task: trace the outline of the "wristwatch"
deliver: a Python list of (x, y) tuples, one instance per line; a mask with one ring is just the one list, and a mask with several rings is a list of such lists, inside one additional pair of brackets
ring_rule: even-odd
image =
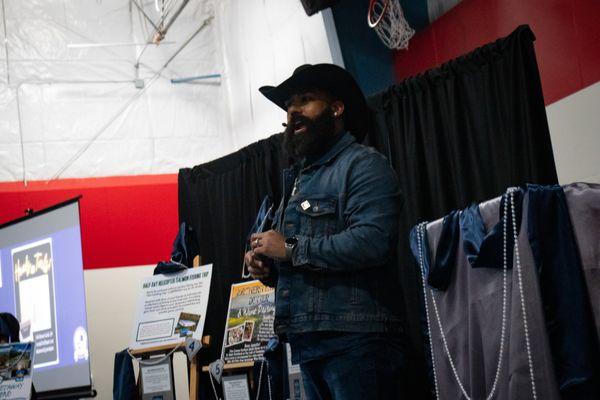
[(289, 237), (285, 239), (285, 260), (287, 261), (291, 261), (292, 259), (292, 253), (298, 242), (297, 238), (293, 236), (294, 237)]

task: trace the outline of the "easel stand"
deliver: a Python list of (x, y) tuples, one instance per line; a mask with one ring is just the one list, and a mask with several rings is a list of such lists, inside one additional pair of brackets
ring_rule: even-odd
[[(146, 359), (146, 360), (153, 356), (162, 355), (166, 355), (173, 352), (178, 346), (179, 348), (175, 351), (185, 351), (185, 341), (180, 344), (174, 344), (166, 345), (134, 350), (130, 350), (131, 355), (137, 358)], [(194, 400), (197, 399), (199, 388), (198, 353), (188, 362), (189, 370), (189, 396), (190, 400)], [(202, 338), (202, 348), (208, 347), (210, 346), (211, 338), (208, 334)], [(139, 386), (140, 378), (138, 375), (138, 394), (142, 390)]]

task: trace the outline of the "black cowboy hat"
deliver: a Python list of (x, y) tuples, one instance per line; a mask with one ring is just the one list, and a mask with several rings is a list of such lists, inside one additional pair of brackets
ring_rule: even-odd
[(345, 107), (345, 127), (361, 142), (366, 134), (368, 123), (368, 112), (366, 100), (362, 91), (350, 73), (344, 69), (334, 64), (305, 64), (296, 68), (290, 77), (277, 86), (263, 86), (258, 90), (266, 97), (284, 110), (288, 109), (284, 103), (294, 94), (306, 89), (315, 88), (325, 90), (344, 103)]

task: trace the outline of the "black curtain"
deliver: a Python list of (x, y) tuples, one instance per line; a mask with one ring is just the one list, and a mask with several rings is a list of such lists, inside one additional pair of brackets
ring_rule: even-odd
[(420, 221), (438, 219), (454, 209), (466, 207), (470, 202), (479, 202), (498, 196), (509, 187), (531, 182), (547, 184), (557, 183), (557, 179), (543, 97), (533, 43), (535, 36), (528, 26), (520, 26), (507, 37), (479, 48), (440, 67), (408, 79), (369, 99), (369, 104), (373, 112), (373, 127), (368, 138), (369, 143), (386, 155), (398, 174), (406, 200), (400, 222), (399, 273), (412, 348), (416, 352), (410, 356), (416, 368), (422, 371), (424, 358), (419, 326), (420, 276), (410, 252), (408, 240), (410, 229)]
[[(546, 184), (556, 183), (557, 179), (533, 43), (535, 38), (528, 26), (521, 26), (507, 37), (479, 48), (468, 54), (415, 77), (408, 79), (369, 99), (373, 124), (366, 141), (387, 156), (398, 174), (406, 200), (399, 224), (401, 233), (398, 249), (398, 272), (402, 294), (398, 299), (404, 303), (411, 346), (415, 351), (410, 355), (411, 371), (422, 371), (423, 359), (419, 322), (419, 287), (417, 271), (409, 252), (408, 235), (410, 228), (419, 221), (436, 219), (455, 209), (499, 195), (508, 187), (531, 182)], [(279, 201), (282, 168), (289, 163), (280, 148), (280, 136), (275, 135), (221, 159), (189, 169), (182, 169), (179, 174), (179, 201), (180, 221), (187, 221), (197, 230), (202, 263), (215, 263), (205, 333), (213, 336), (212, 346), (202, 358), (211, 362), (220, 355), (230, 285), (240, 280), (245, 237), (253, 222), (262, 198), (267, 194)], [(418, 387), (426, 387), (425, 382), (417, 377), (411, 381)]]
[(236, 152), (205, 164), (180, 170), (178, 180), (179, 204), (179, 219), (191, 225), (196, 232), (202, 264), (213, 263), (213, 274), (204, 333), (211, 335), (211, 346), (201, 352), (201, 361), (206, 364), (220, 357), (231, 283), (241, 282), (243, 254), (247, 235), (253, 223), (264, 196), (269, 195), (278, 200), (281, 192), (281, 170), (288, 165), (288, 156), (280, 151), (280, 135), (275, 135), (250, 145)]

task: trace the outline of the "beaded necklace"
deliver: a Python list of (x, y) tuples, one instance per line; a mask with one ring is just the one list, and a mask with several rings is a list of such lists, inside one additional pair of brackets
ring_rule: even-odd
[[(493, 384), (486, 400), (492, 399), (496, 392), (503, 361), (506, 328), (507, 286), (507, 272), (508, 268), (507, 247), (507, 233), (508, 207), (510, 202), (511, 219), (513, 228), (514, 248), (521, 306), (528, 363), (533, 399), (537, 400), (537, 393), (535, 383), (532, 357), (523, 289), (520, 256), (518, 242), (518, 234), (516, 226), (516, 216), (514, 200), (514, 193), (517, 188), (509, 188), (506, 193), (506, 200), (504, 204), (503, 233), (503, 283), (501, 333), (497, 366)], [(427, 222), (423, 222), (417, 226), (418, 259), (421, 271), (423, 291), (431, 354), (436, 399), (439, 399), (439, 392), (431, 332), (431, 327), (424, 267), (424, 244)], [(463, 395), (468, 400), (472, 400), (460, 379), (448, 346), (437, 304), (435, 299), (433, 290), (429, 288), (431, 301), (445, 352), (447, 356), (454, 377)]]

